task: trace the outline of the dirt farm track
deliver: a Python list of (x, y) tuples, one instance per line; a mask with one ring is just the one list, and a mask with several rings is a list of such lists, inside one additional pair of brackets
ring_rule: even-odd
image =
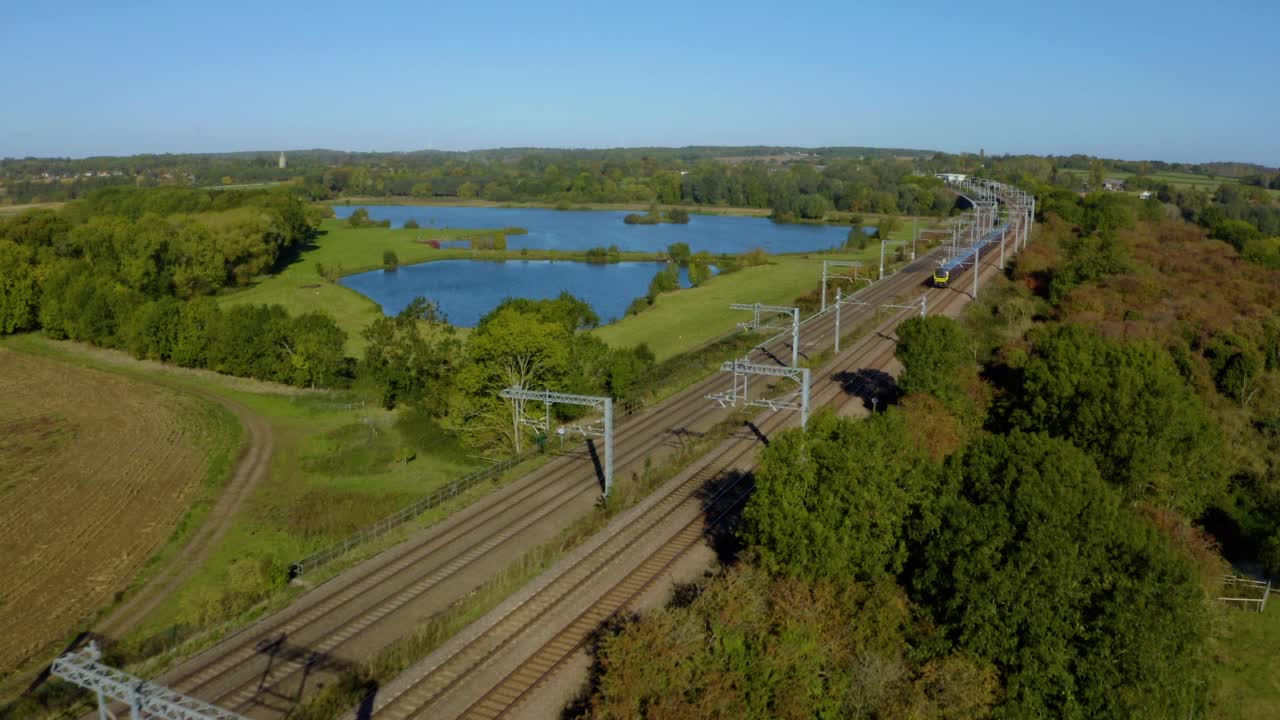
[(67, 363), (0, 349), (0, 577), (0, 679), (8, 675), (25, 661), (52, 648), (129, 585), (151, 555), (171, 536), (181, 516), (198, 494), (207, 473), (207, 447), (214, 417), (205, 403), (164, 388)]

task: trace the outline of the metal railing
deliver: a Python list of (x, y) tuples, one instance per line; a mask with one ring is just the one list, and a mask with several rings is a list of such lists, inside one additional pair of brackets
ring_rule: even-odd
[(1253, 605), (1259, 613), (1264, 612), (1271, 588), (1271, 582), (1258, 580), (1237, 575), (1229, 575), (1222, 578), (1225, 592), (1230, 593), (1217, 599), (1229, 603), (1240, 603), (1246, 606)]
[(345, 554), (355, 547), (369, 541), (405, 524), (433, 508), (537, 455), (540, 451), (532, 451), (521, 455), (512, 457), (472, 473), (439, 489), (408, 506), (350, 535), (341, 541), (327, 547), (292, 564), (289, 571), (289, 579), (295, 579)]

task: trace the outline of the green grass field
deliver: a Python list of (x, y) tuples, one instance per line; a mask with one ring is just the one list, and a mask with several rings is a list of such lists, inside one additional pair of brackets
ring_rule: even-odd
[[(660, 295), (653, 306), (645, 311), (592, 331), (612, 346), (629, 346), (644, 342), (653, 350), (659, 362), (697, 347), (734, 329), (737, 323), (749, 319), (748, 313), (728, 309), (731, 303), (758, 303), (789, 306), (799, 297), (820, 286), (821, 260), (863, 260), (867, 266), (860, 272), (873, 277), (878, 265), (879, 245), (873, 245), (866, 250), (854, 253), (774, 256), (767, 265), (745, 268), (737, 272), (715, 277), (701, 286)], [(835, 288), (833, 283), (829, 289), (829, 299), (834, 300)], [(844, 283), (847, 292), (853, 283)]]
[(1216, 720), (1269, 720), (1280, 717), (1280, 607), (1272, 599), (1265, 612), (1261, 614), (1237, 608), (1221, 608), (1214, 654), (1216, 684), (1213, 689), (1210, 716)]

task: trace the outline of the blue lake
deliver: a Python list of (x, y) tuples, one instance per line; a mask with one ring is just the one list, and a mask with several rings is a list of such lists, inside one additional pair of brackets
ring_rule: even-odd
[[(526, 260), (491, 261), (477, 260), (443, 260), (405, 266), (394, 272), (376, 270), (342, 278), (341, 284), (365, 295), (381, 305), (384, 313), (395, 316), (418, 295), (438, 303), (452, 325), (469, 328), (507, 297), (550, 299), (566, 290), (590, 303), (603, 324), (622, 318), (631, 301), (647, 292), (650, 281), (665, 264), (653, 262), (625, 262), (605, 264), (565, 261)], [(687, 272), (681, 269), (681, 285), (688, 286)]]
[(337, 218), (345, 219), (360, 207), (365, 207), (374, 220), (390, 220), (394, 227), (400, 227), (411, 218), (424, 228), (500, 229), (506, 227), (520, 227), (529, 231), (527, 235), (508, 236), (508, 248), (578, 250), (615, 245), (625, 251), (657, 252), (676, 242), (686, 242), (694, 252), (740, 254), (758, 247), (772, 254), (817, 251), (841, 246), (847, 238), (848, 227), (775, 223), (763, 218), (702, 215), (692, 214), (689, 224), (627, 225), (622, 221), (627, 211), (561, 211), (548, 209), (422, 206), (335, 205)]

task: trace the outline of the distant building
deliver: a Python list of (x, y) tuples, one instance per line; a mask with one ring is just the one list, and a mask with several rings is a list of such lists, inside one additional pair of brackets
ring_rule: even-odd
[(1154, 196), (1153, 192), (1149, 190), (1144, 190), (1139, 195), (1140, 200), (1146, 200)]
[(278, 159), (278, 169), (285, 169), (287, 165), (287, 161), (284, 153), (280, 152)]
[(1126, 184), (1123, 179), (1113, 178), (1104, 179), (1103, 185), (1105, 190), (1114, 191), (1124, 191)]
[(936, 177), (943, 180), (947, 183), (954, 184), (964, 182), (967, 177), (967, 174), (953, 173), (937, 173)]

